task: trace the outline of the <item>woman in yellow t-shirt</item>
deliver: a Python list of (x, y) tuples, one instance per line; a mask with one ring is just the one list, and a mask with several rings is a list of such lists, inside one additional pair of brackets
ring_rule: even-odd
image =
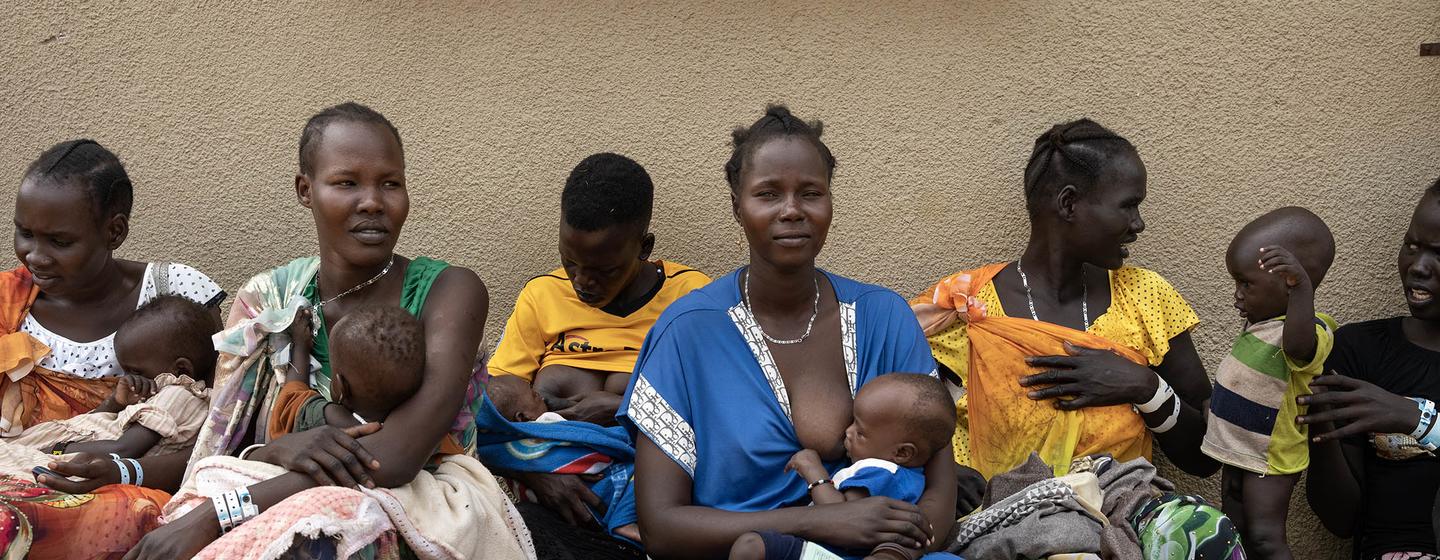
[[(1205, 428), (1202, 405), (1212, 390), (1189, 333), (1199, 319), (1173, 287), (1155, 272), (1124, 265), (1129, 245), (1145, 228), (1138, 209), (1146, 194), (1146, 169), (1132, 143), (1088, 119), (1058, 125), (1037, 139), (1025, 172), (1025, 193), (1031, 228), (1029, 243), (1019, 261), (994, 264), (948, 276), (911, 301), (942, 372), (965, 389), (957, 404), (960, 419), (954, 439), (956, 460), (988, 478), (1022, 464), (1030, 453), (1037, 453), (1060, 475), (1068, 471), (1071, 459), (1105, 452), (1121, 460), (1151, 457), (1152, 436), (1176, 466), (1198, 476), (1212, 475), (1219, 466), (1199, 451)], [(1185, 503), (1161, 500), (1140, 508), (1153, 515), (1137, 515), (1135, 525), (1147, 558), (1178, 541), (1206, 544), (1213, 553), (1215, 543), (1230, 540), (1225, 557), (1237, 547), (1230, 521), (1194, 498)], [(1175, 514), (1176, 507), (1194, 509), (1184, 515), (1207, 517), (1197, 531), (1166, 536), (1171, 527), (1147, 521)]]

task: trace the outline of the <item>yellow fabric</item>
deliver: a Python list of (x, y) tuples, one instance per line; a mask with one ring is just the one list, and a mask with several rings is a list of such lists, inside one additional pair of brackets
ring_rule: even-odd
[(710, 281), (704, 274), (684, 266), (661, 261), (665, 277), (661, 288), (645, 306), (622, 318), (580, 302), (563, 268), (530, 280), (521, 291), (498, 346), (488, 365), (491, 375), (515, 375), (531, 381), (542, 367), (561, 365), (606, 372), (629, 372), (633, 370), (643, 338), (662, 312), (675, 300)]
[[(1090, 324), (1086, 332), (1139, 354), (1152, 367), (1159, 365), (1169, 350), (1169, 341), (1197, 325), (1200, 321), (1191, 307), (1169, 282), (1154, 271), (1129, 266), (1110, 272), (1111, 306)], [(972, 466), (970, 426), (970, 387), (971, 343), (967, 323), (962, 320), (928, 337), (936, 361), (958, 374), (968, 389), (957, 403), (958, 423), (952, 443), (957, 463)], [(976, 277), (978, 286), (973, 293), (988, 317), (1007, 317), (990, 278), (1004, 268), (1005, 262), (968, 272)], [(911, 303), (933, 299), (935, 290), (933, 286)], [(1149, 437), (1146, 431), (1145, 453), (1148, 457)]]
[(1333, 349), (1334, 341), (1334, 330), (1338, 329), (1338, 323), (1326, 313), (1316, 313), (1323, 325), (1315, 325), (1317, 343), (1314, 356), (1308, 363), (1295, 362), (1285, 355), (1285, 361), (1290, 371), (1289, 382), (1267, 453), (1270, 474), (1293, 474), (1305, 470), (1309, 466), (1308, 443), (1308, 426), (1296, 423), (1295, 418), (1306, 413), (1308, 407), (1299, 405), (1295, 400), (1300, 396), (1313, 394), (1309, 383), (1322, 373), (1326, 360)]

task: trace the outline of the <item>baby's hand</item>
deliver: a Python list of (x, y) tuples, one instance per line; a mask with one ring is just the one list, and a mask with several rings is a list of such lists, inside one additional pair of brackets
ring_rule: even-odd
[(116, 404), (124, 407), (136, 404), (154, 395), (156, 391), (156, 386), (153, 380), (137, 375), (127, 374), (120, 377), (113, 392), (112, 399)]
[(820, 457), (816, 451), (809, 449), (803, 449), (794, 454), (786, 466), (786, 472), (794, 471), (803, 477), (807, 477), (817, 470), (823, 472), (823, 463)]
[(1307, 289), (1311, 288), (1311, 280), (1303, 267), (1292, 253), (1283, 247), (1276, 245), (1260, 248), (1260, 254), (1259, 265), (1262, 270), (1272, 274), (1279, 274), (1289, 288), (1293, 289), (1298, 288)]
[(309, 348), (313, 342), (312, 311), (308, 306), (298, 309), (287, 332), (293, 344), (299, 345), (305, 348)]

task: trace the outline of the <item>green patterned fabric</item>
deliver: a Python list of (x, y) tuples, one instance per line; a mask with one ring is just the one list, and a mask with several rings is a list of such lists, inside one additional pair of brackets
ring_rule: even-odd
[(1143, 557), (1147, 560), (1244, 560), (1245, 556), (1238, 531), (1231, 520), (1198, 496), (1167, 493), (1141, 506), (1129, 519), (1139, 538)]

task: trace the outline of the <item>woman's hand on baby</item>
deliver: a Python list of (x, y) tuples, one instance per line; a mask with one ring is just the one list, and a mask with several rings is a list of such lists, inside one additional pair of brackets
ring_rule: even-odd
[(567, 420), (580, 421), (600, 425), (612, 425), (616, 423), (615, 415), (621, 402), (621, 396), (607, 391), (594, 391), (575, 398), (572, 405), (556, 412)]
[(341, 430), (327, 425), (297, 433), (288, 434), (258, 449), (250, 455), (248, 459), (267, 462), (308, 476), (320, 486), (338, 486), (352, 488), (359, 486), (375, 487), (370, 472), (380, 468), (378, 460), (355, 439), (376, 432), (382, 427), (377, 423), (369, 423)]
[(599, 522), (590, 510), (603, 511), (604, 505), (598, 496), (594, 494), (579, 476), (570, 474), (526, 473), (516, 473), (515, 477), (535, 494), (539, 503), (564, 518), (568, 524), (579, 527), (599, 527)]
[(1420, 413), (1414, 402), (1402, 396), (1396, 395), (1367, 382), (1337, 374), (1332, 373), (1316, 377), (1310, 384), (1314, 394), (1297, 398), (1297, 404), (1313, 407), (1307, 414), (1297, 417), (1296, 421), (1301, 424), (1317, 424), (1335, 422), (1339, 427), (1324, 433), (1310, 433), (1315, 442), (1341, 439), (1349, 436), (1373, 433), (1398, 433), (1407, 434), (1414, 430), (1420, 419)]
[(1027, 395), (1032, 400), (1056, 399), (1055, 407), (1062, 410), (1074, 410), (1090, 407), (1140, 403), (1146, 401), (1156, 390), (1159, 381), (1153, 370), (1125, 359), (1110, 351), (1064, 343), (1067, 356), (1034, 356), (1027, 359), (1028, 365), (1045, 370), (1036, 374), (1020, 378), (1019, 383), (1022, 387), (1033, 388)]
[(119, 378), (111, 398), (113, 402), (121, 407), (131, 406), (151, 397), (157, 392), (155, 381), (138, 375), (126, 374)]
[(119, 466), (109, 457), (91, 453), (78, 453), (65, 461), (53, 461), (46, 467), (67, 477), (77, 477), (83, 480), (73, 481), (68, 478), (58, 479), (49, 475), (41, 475), (37, 477), (37, 482), (58, 491), (74, 494), (84, 494), (89, 493), (103, 486), (120, 483)]
[(927, 547), (933, 539), (933, 527), (916, 504), (883, 497), (873, 496), (868, 498), (831, 505), (819, 505), (810, 507), (811, 515), (819, 516), (812, 525), (814, 529), (803, 535), (807, 540), (823, 542), (847, 549), (869, 550), (883, 543), (895, 543), (904, 547), (917, 549)]

